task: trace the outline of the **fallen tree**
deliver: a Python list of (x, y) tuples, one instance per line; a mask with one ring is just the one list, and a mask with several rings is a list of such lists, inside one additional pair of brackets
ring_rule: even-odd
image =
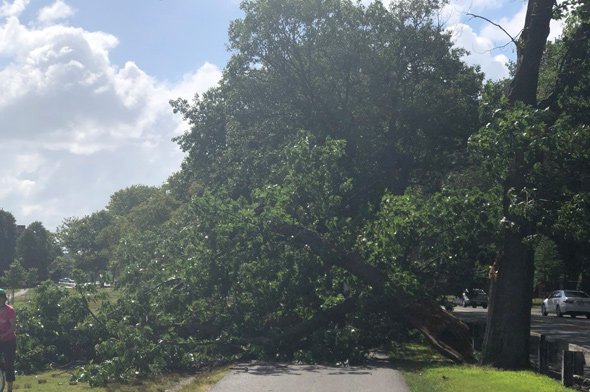
[[(442, 355), (459, 363), (465, 362), (470, 363), (475, 362), (468, 326), (443, 309), (439, 304), (434, 301), (426, 299), (419, 299), (412, 301), (402, 301), (396, 292), (395, 282), (390, 282), (382, 271), (365, 261), (357, 251), (348, 252), (341, 250), (317, 233), (309, 229), (289, 224), (282, 224), (275, 227), (276, 232), (289, 238), (319, 255), (326, 266), (332, 266), (341, 268), (356, 276), (373, 289), (373, 298), (369, 301), (369, 308), (378, 309), (386, 309), (391, 317), (403, 323), (408, 327), (420, 331)], [(319, 312), (312, 318), (285, 330), (280, 339), (285, 340), (299, 339), (314, 330), (353, 311), (358, 303), (357, 299), (351, 298), (323, 312)]]

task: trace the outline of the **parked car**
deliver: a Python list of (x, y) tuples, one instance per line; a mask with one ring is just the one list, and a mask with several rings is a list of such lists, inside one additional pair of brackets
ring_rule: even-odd
[(579, 315), (584, 315), (590, 319), (590, 296), (583, 291), (573, 290), (556, 290), (551, 293), (543, 302), (541, 306), (541, 312), (543, 316), (547, 316), (550, 313), (555, 313), (558, 317), (562, 317), (565, 313), (574, 318)]
[(488, 305), (488, 295), (484, 290), (476, 288), (463, 290), (463, 293), (455, 298), (455, 304), (465, 307), (470, 306), (474, 308), (481, 305), (485, 310)]

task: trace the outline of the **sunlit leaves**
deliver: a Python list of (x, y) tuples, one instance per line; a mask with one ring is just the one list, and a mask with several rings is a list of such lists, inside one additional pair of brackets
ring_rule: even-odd
[(479, 273), (480, 266), (489, 263), (494, 251), (494, 242), (498, 231), (499, 211), (498, 195), (493, 192), (485, 193), (473, 189), (434, 194), (430, 196), (411, 191), (402, 196), (385, 195), (376, 221), (368, 226), (365, 236), (359, 239), (360, 246), (365, 249), (373, 261), (391, 274), (398, 283), (405, 280), (408, 285), (404, 289), (422, 295), (435, 296), (455, 292), (470, 282), (476, 283), (484, 277)]

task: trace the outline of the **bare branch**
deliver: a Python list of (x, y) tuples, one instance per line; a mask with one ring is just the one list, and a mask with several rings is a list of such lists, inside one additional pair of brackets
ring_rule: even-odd
[(501, 25), (496, 23), (485, 17), (471, 13), (466, 13), (466, 15), (470, 16), (473, 18), (478, 18), (486, 21), (502, 30), (510, 39), (515, 45), (517, 47), (518, 47), (518, 43), (515, 38), (510, 35)]

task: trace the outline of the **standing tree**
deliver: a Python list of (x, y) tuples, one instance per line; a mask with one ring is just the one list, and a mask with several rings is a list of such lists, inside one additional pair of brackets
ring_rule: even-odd
[(534, 283), (539, 295), (544, 296), (551, 284), (556, 287), (562, 276), (562, 261), (559, 256), (555, 242), (548, 238), (541, 235), (534, 249), (534, 258), (535, 264)]
[[(563, 99), (565, 93), (570, 95), (580, 91), (585, 91), (586, 87), (567, 90), (573, 79), (563, 79), (586, 58), (589, 37), (587, 19), (583, 17), (576, 21), (572, 33), (565, 39), (567, 48), (574, 48), (578, 50), (566, 50), (561, 63), (553, 93), (546, 101), (539, 102), (537, 98), (540, 68), (549, 31), (549, 24), (554, 13), (555, 0), (531, 0), (528, 4), (524, 28), (517, 45), (518, 54), (516, 70), (508, 91), (506, 103), (494, 115), (493, 119), (478, 135), (479, 147), (487, 151), (487, 163), (502, 181), (503, 193), (502, 199), (503, 217), (501, 221), (503, 231), (498, 258), (498, 273), (496, 279), (492, 279), (490, 293), (491, 299), (488, 320), (481, 362), (501, 368), (514, 369), (529, 367), (530, 314), (534, 274), (533, 240), (537, 230), (549, 220), (555, 211), (558, 200), (554, 199), (547, 203), (546, 196), (540, 197), (556, 181), (546, 175), (552, 164), (552, 152), (563, 149), (564, 138), (572, 127), (572, 122), (564, 121), (576, 116), (577, 110), (568, 111), (568, 101)], [(581, 1), (575, 12), (583, 16), (588, 6)], [(492, 136), (495, 140), (495, 152), (490, 142)]]
[(58, 250), (51, 233), (45, 229), (41, 222), (32, 222), (17, 239), (16, 250), (17, 256), (21, 261), (25, 269), (36, 269), (38, 274), (37, 278), (41, 281), (48, 279), (49, 275), (49, 266), (57, 255)]
[(110, 255), (110, 248), (113, 241), (108, 230), (111, 226), (113, 222), (113, 216), (107, 211), (103, 210), (81, 218), (72, 218), (65, 221), (58, 229), (57, 236), (60, 246), (65, 249), (66, 256), (72, 259), (76, 269), (82, 272), (86, 275), (85, 279), (92, 281), (98, 280), (102, 274), (106, 271)]
[(0, 209), (0, 273), (1, 273), (7, 270), (14, 260), (16, 252), (16, 241), (17, 237), (16, 228), (16, 221), (14, 217), (10, 212)]

